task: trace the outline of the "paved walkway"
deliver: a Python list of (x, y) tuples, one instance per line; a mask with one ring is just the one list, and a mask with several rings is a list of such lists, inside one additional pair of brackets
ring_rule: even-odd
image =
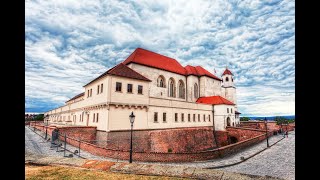
[[(206, 161), (197, 162), (177, 163), (161, 163), (163, 162), (155, 163), (151, 163), (154, 164), (164, 164), (178, 166), (201, 167), (199, 168), (210, 168), (222, 166), (231, 164), (236, 163), (241, 161), (241, 157), (247, 158), (248, 157), (266, 148), (267, 146), (266, 140), (264, 140), (264, 141), (242, 150), (241, 151), (229, 156)], [(271, 145), (276, 142), (282, 139), (284, 137), (281, 135), (275, 135), (269, 138), (269, 144)], [(148, 162), (142, 162), (140, 163), (144, 163), (148, 164)]]
[[(56, 152), (57, 148), (50, 148), (51, 145), (51, 141), (46, 141), (43, 137), (46, 135), (40, 131), (36, 131), (36, 133), (31, 130), (30, 130), (28, 126), (25, 126), (25, 151), (26, 153), (39, 154), (50, 156), (62, 157), (64, 156), (64, 152)], [(106, 160), (106, 158), (101, 157), (93, 155), (85, 151), (81, 150), (80, 151), (80, 156), (81, 156), (87, 159), (91, 159)], [(78, 148), (73, 146), (69, 144), (67, 144), (67, 149), (71, 151), (71, 152), (66, 151), (66, 155), (70, 154), (76, 150), (78, 150)], [(74, 154), (73, 158), (81, 158), (75, 155)], [(107, 159), (112, 161), (116, 161), (118, 160), (111, 159)], [(41, 135), (39, 137), (38, 133), (39, 134)]]
[(183, 166), (174, 166), (151, 164), (142, 164), (123, 162), (116, 162), (93, 160), (86, 160), (78, 158), (68, 158), (62, 157), (48, 156), (37, 154), (25, 153), (25, 163), (39, 164), (48, 165), (58, 165), (71, 166), (90, 169), (92, 170), (109, 171), (119, 173), (125, 173), (145, 175), (151, 175), (181, 177), (195, 179), (208, 179), (231, 180), (278, 180), (279, 178), (268, 177), (266, 176), (249, 175), (237, 173), (229, 172), (225, 172), (220, 170), (210, 169), (206, 169)]
[(232, 172), (236, 172), (248, 174), (259, 175), (268, 175), (282, 178), (290, 180), (295, 180), (295, 132), (290, 132), (288, 138), (284, 139), (278, 143), (257, 155), (240, 164), (233, 166), (220, 169), (222, 170)]

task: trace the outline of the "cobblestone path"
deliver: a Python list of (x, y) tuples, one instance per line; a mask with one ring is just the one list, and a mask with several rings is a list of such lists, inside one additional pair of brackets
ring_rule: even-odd
[[(51, 144), (51, 142), (49, 141), (45, 141), (43, 137), (44, 137), (44, 133), (40, 131), (36, 131), (38, 134), (37, 134), (31, 130), (30, 130), (28, 126), (25, 126), (25, 153), (34, 153), (46, 155), (51, 156), (55, 156), (62, 157), (64, 156), (64, 152), (56, 152), (56, 148), (50, 148)], [(93, 155), (83, 150), (81, 150), (80, 155), (85, 158), (88, 159), (107, 160), (112, 161), (116, 161), (118, 160), (107, 158), (105, 158)], [(79, 148), (72, 146), (69, 144), (67, 144), (67, 149), (73, 152)], [(81, 158), (75, 155), (74, 154), (73, 158)], [(66, 155), (70, 155), (70, 152), (66, 151)], [(38, 135), (39, 133), (42, 137)]]
[(284, 139), (270, 148), (253, 157), (242, 163), (231, 167), (221, 168), (221, 170), (232, 172), (245, 173), (245, 174), (262, 175), (260, 176), (267, 175), (282, 178), (290, 180), (295, 180), (295, 132), (290, 132), (288, 138)]

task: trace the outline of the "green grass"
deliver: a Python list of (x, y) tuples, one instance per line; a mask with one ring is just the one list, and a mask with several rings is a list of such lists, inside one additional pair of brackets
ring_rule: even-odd
[(150, 176), (130, 174), (125, 174), (94, 170), (83, 169), (74, 167), (51, 166), (43, 166), (25, 165), (25, 179), (30, 180), (40, 180), (44, 179), (49, 180), (90, 180), (92, 179), (97, 180), (103, 179), (114, 180), (122, 180), (127, 179), (134, 180), (138, 179), (147, 180), (158, 180), (162, 179), (169, 180), (176, 180), (185, 179), (183, 178), (168, 177), (160, 176)]

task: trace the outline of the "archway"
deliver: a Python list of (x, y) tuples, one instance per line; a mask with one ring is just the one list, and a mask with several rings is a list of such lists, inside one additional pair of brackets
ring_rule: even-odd
[(238, 142), (238, 139), (236, 137), (232, 136), (230, 136), (230, 143), (233, 144)]
[(231, 122), (230, 117), (227, 117), (227, 126), (230, 126), (231, 124)]

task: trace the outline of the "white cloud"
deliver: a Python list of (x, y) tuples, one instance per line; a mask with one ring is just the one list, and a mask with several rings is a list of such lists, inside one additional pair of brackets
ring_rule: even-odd
[[(145, 48), (176, 59), (183, 64), (201, 65), (213, 73), (214, 68), (220, 76), (227, 65), (234, 73), (238, 90), (239, 102), (243, 102), (246, 97), (242, 92), (247, 93), (244, 89), (256, 89), (252, 97), (259, 97), (264, 94), (259, 87), (264, 86), (273, 89), (270, 93), (278, 93), (279, 88), (285, 91), (294, 91), (295, 69), (294, 65), (295, 43), (294, 0), (257, 1), (259, 0), (216, 0), (212, 1), (198, 0), (183, 1), (179, 0), (149, 1), (112, 1), (57, 0), (55, 1), (26, 1), (26, 38), (25, 42), (26, 62), (26, 111), (34, 111), (47, 110), (63, 104), (65, 100), (83, 91), (82, 86), (111, 67), (125, 59), (137, 47)], [(267, 113), (285, 113), (294, 114), (294, 99), (282, 99), (279, 103), (275, 96), (268, 96), (267, 100), (256, 106), (247, 103), (238, 105), (245, 114), (259, 115), (263, 113), (259, 108), (269, 109)], [(248, 102), (256, 103), (249, 98)], [(47, 106), (42, 102), (49, 102)], [(270, 102), (274, 102), (271, 108)]]

